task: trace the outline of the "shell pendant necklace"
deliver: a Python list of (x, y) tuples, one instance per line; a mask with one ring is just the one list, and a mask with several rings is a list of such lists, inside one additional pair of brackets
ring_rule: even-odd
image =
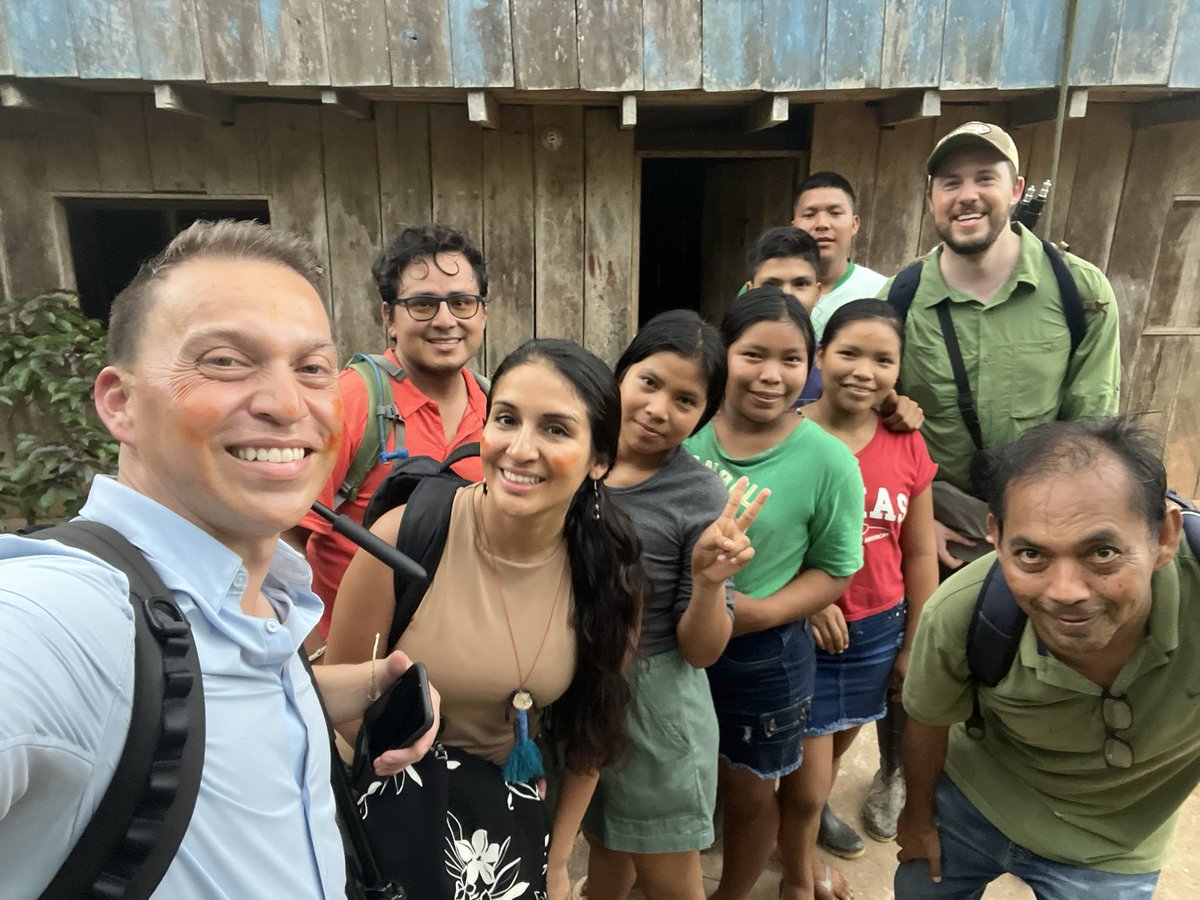
[(518, 649), (491, 541), (487, 529), (481, 496), (479, 503), (478, 519), (485, 552), (503, 614), (512, 649), (517, 678), (517, 687), (508, 701), (514, 711), (514, 745), (502, 769), (502, 776), (506, 782), (525, 783), (544, 776), (544, 765), (540, 750), (529, 734), (528, 712), (537, 707), (534, 698), (528, 687), (528, 683), (544, 649), (552, 623), (564, 590), (569, 569), (568, 561), (564, 560), (562, 574), (540, 643), (528, 671), (523, 673)]

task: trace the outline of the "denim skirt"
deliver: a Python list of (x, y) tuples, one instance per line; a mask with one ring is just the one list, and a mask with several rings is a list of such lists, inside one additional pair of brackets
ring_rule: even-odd
[(850, 637), (849, 645), (843, 653), (835, 654), (816, 649), (816, 676), (811, 715), (804, 734), (811, 737), (835, 733), (882, 718), (886, 714), (889, 678), (897, 655), (903, 643), (906, 615), (906, 604), (902, 601), (886, 609), (863, 618), (847, 623)]
[(732, 767), (746, 769), (764, 780), (782, 777), (799, 768), (802, 758), (802, 742), (813, 696), (814, 672), (814, 646), (805, 620), (733, 638), (719, 660), (707, 670), (718, 722), (720, 759)]

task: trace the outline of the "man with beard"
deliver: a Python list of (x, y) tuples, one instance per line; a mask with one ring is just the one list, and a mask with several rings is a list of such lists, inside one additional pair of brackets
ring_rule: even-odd
[[(1042, 900), (1150, 898), (1171, 844), (1179, 807), (1200, 782), (1200, 568), (1190, 539), (1181, 541), (1182, 515), (1176, 503), (1165, 500), (1166, 478), (1159, 447), (1131, 421), (1118, 418), (1082, 423), (1051, 422), (1038, 426), (998, 453), (991, 477), (988, 529), (996, 551), (966, 567), (945, 582), (923, 607), (902, 694), (910, 718), (905, 738), (905, 768), (909, 799), (900, 820), (896, 900), (980, 897), (988, 883), (1008, 871), (1024, 880)], [(1013, 601), (1026, 616), (1010, 665), (992, 688), (971, 678), (967, 645), (977, 598), (994, 590), (992, 568), (996, 561)], [(982, 727), (964, 727), (978, 705)]]
[[(927, 207), (942, 242), (924, 261), (907, 316), (901, 371), (902, 391), (921, 406), (926, 416), (922, 432), (939, 470), (935, 491), (939, 562), (950, 571), (989, 549), (985, 537), (982, 501), (970, 512), (971, 462), (977, 451), (1005, 446), (1034, 426), (1050, 420), (1069, 421), (1114, 414), (1118, 409), (1120, 377), (1119, 318), (1111, 285), (1096, 267), (1068, 253), (1061, 254), (1081, 300), (1085, 330), (1073, 352), (1068, 320), (1049, 250), (1033, 233), (1008, 219), (1024, 188), (1016, 147), (1010, 136), (996, 125), (970, 121), (939, 140), (928, 160)], [(950, 348), (955, 338), (978, 419), (980, 447), (962, 414)], [(947, 508), (965, 513), (948, 522)], [(970, 534), (960, 533), (969, 520), (976, 520)], [(952, 493), (959, 503), (938, 503)], [(952, 335), (942, 328), (948, 314)], [(880, 296), (888, 296), (891, 281)]]
[[(429, 224), (404, 228), (380, 253), (371, 270), (379, 290), (382, 316), (391, 347), (385, 352), (378, 378), (385, 388), (380, 401), (396, 429), (390, 438), (377, 426), (377, 411), (369, 409), (367, 377), (348, 369), (341, 374), (344, 436), (329, 479), (317, 499), (361, 524), (368, 502), (389, 471), (392, 463), (380, 460), (380, 451), (444, 459), (463, 444), (479, 441), (487, 410), (484, 383), (465, 368), (482, 343), (486, 320), (487, 274), (483, 254), (465, 233), (449, 225)], [(317, 514), (309, 512), (288, 538), (296, 547), (304, 549), (314, 573), (313, 588), (326, 604), (319, 626), (320, 638), (305, 643), (311, 651), (327, 637), (338, 586), (357, 547)], [(375, 464), (357, 485), (349, 483), (361, 446), (368, 441)], [(483, 479), (479, 457), (469, 457), (456, 464), (453, 470), (473, 482)], [(395, 435), (402, 426), (404, 440), (398, 447)]]

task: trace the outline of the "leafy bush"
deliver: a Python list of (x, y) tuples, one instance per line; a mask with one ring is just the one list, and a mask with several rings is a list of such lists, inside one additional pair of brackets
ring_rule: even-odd
[(0, 327), (9, 333), (0, 343), (0, 416), (6, 415), (16, 434), (0, 453), (0, 517), (17, 515), (28, 523), (73, 516), (82, 505), (94, 474), (114, 470), (118, 446), (101, 424), (92, 406), (92, 385), (105, 360), (106, 335), (101, 323), (84, 315), (74, 294), (58, 291), (20, 301), (0, 300)]

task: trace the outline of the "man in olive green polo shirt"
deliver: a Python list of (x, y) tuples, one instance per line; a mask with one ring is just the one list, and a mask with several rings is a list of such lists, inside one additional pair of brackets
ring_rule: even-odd
[[(988, 531), (997, 550), (950, 577), (924, 606), (902, 694), (909, 716), (904, 755), (908, 800), (899, 822), (896, 900), (978, 897), (988, 882), (1008, 871), (1027, 882), (1041, 900), (1150, 897), (1170, 845), (1178, 808), (1200, 781), (1200, 563), (1181, 536), (1181, 510), (1165, 500), (1166, 476), (1158, 446), (1126, 418), (1039, 425), (1001, 452), (993, 476)], [(992, 689), (970, 679), (966, 638), (976, 600), (995, 559), (1018, 605), (1028, 616), (1016, 656), (1006, 675)], [(985, 722), (981, 738), (970, 737), (963, 726), (977, 697)]]
[(936, 307), (946, 299), (979, 418), (983, 449), (1005, 446), (1038, 423), (1116, 414), (1119, 396), (1119, 318), (1111, 285), (1096, 267), (1068, 253), (1064, 255), (1083, 304), (1086, 333), (1073, 355), (1062, 302), (1051, 264), (1039, 239), (1021, 225), (1010, 224), (1009, 217), (1024, 188), (1016, 147), (1008, 134), (995, 125), (971, 121), (941, 138), (928, 159), (927, 206), (942, 242), (925, 261), (907, 318), (901, 372), (902, 390), (926, 412), (922, 432), (940, 472), (935, 487), (939, 560), (946, 569), (955, 569), (989, 549), (983, 539), (982, 503), (971, 535), (951, 528), (938, 500), (948, 494), (971, 503), (945, 486), (971, 494), (970, 463), (977, 449), (958, 408), (956, 383)]

